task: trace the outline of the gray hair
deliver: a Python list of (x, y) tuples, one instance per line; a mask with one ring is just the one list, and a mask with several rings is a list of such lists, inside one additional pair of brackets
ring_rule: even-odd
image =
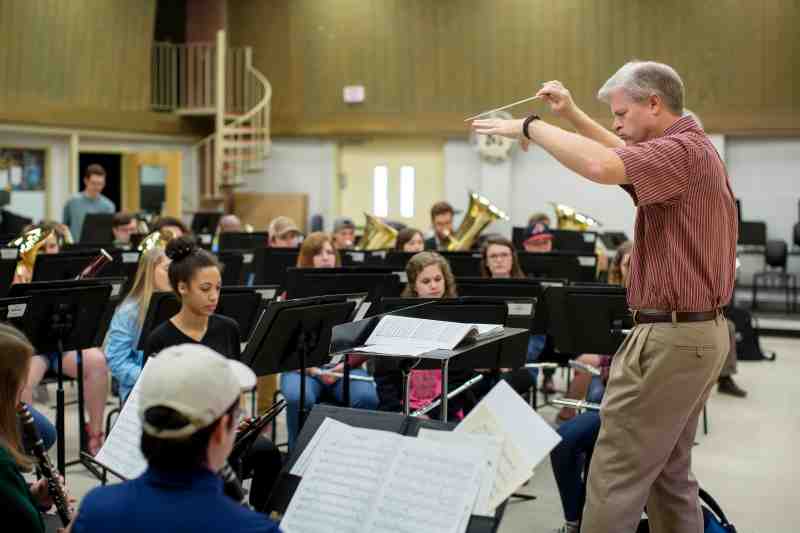
[(602, 86), (597, 95), (599, 100), (608, 103), (610, 99), (610, 94), (618, 89), (622, 89), (626, 95), (634, 101), (641, 102), (653, 95), (658, 95), (672, 113), (679, 116), (683, 116), (684, 85), (680, 77), (674, 69), (666, 64), (650, 61), (638, 61), (634, 60), (625, 64)]

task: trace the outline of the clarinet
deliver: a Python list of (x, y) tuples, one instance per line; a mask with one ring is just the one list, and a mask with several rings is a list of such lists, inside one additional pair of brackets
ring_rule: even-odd
[(100, 249), (100, 254), (94, 259), (91, 262), (75, 279), (80, 280), (94, 278), (106, 264), (113, 262), (113, 258), (104, 249)]
[(52, 464), (45, 450), (44, 445), (29, 409), (24, 403), (19, 403), (17, 409), (23, 432), (29, 442), (33, 442), (32, 451), (37, 463), (37, 468), (47, 483), (48, 492), (53, 501), (62, 524), (66, 527), (71, 522), (71, 512), (68, 505), (68, 497), (58, 478), (58, 473)]
[(245, 495), (244, 489), (242, 487), (239, 478), (231, 466), (230, 462), (226, 461), (225, 465), (219, 470), (218, 475), (223, 479), (223, 492), (238, 503), (244, 503)]

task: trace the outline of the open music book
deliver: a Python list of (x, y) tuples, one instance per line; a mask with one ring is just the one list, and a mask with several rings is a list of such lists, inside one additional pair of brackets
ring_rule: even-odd
[(452, 350), (463, 343), (473, 341), (482, 337), (494, 335), (503, 331), (503, 325), (487, 324), (468, 324), (407, 317), (392, 315), (387, 315), (380, 320), (365, 343), (363, 347), (355, 348), (354, 351), (393, 355), (404, 355), (417, 356), (435, 350)]
[(107, 468), (113, 473), (125, 479), (131, 479), (139, 476), (147, 469), (148, 463), (142, 454), (140, 444), (142, 432), (142, 427), (138, 412), (139, 395), (141, 378), (149, 369), (146, 361), (137, 381), (123, 406), (119, 415), (103, 445), (95, 458), (95, 462)]
[(292, 470), (302, 472), (302, 479), (281, 521), (281, 529), (286, 533), (419, 533), (463, 533), (467, 529), (472, 512), (489, 471), (483, 454), (494, 445), (492, 439), (479, 436), (455, 442), (419, 439), (385, 431), (353, 427), (329, 418), (318, 429), (319, 438), (309, 444)]

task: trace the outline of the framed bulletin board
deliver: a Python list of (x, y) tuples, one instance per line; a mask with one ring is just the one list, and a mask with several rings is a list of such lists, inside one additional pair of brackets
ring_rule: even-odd
[(47, 148), (0, 147), (0, 189), (8, 189), (12, 191), (46, 191), (48, 177), (47, 172)]

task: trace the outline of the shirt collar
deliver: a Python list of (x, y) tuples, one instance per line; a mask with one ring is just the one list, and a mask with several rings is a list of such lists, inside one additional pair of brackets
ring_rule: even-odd
[(206, 468), (200, 467), (187, 471), (173, 471), (149, 467), (143, 476), (146, 482), (150, 484), (164, 487), (181, 488), (188, 488), (199, 489), (205, 491), (221, 492), (223, 483), (221, 478)]
[(684, 115), (667, 128), (664, 133), (665, 136), (681, 133), (693, 130), (702, 131), (702, 128), (694, 118), (690, 115)]

